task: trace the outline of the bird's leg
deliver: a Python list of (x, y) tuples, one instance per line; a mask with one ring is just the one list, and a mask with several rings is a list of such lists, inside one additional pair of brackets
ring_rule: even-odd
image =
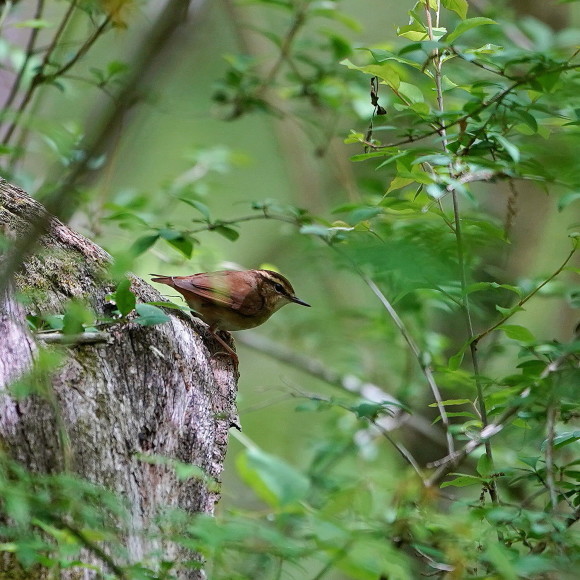
[(237, 369), (239, 361), (238, 357), (235, 351), (220, 337), (216, 328), (212, 325), (208, 329), (211, 334), (224, 348), (225, 352), (221, 351), (213, 354), (212, 356), (220, 355), (221, 354), (226, 355), (231, 357), (234, 362), (236, 369)]

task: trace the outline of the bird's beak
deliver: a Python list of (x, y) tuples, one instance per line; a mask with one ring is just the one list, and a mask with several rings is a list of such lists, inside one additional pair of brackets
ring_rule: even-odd
[(293, 302), (307, 307), (311, 307), (311, 305), (301, 300), (295, 296), (291, 298)]

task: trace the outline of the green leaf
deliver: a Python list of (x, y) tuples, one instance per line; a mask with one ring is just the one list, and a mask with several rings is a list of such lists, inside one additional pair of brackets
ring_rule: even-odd
[(193, 251), (194, 244), (192, 238), (184, 235), (184, 236), (172, 239), (167, 241), (170, 245), (176, 249), (181, 253), (187, 258), (191, 258)]
[(363, 133), (359, 133), (352, 130), (351, 130), (349, 135), (344, 139), (344, 143), (347, 144), (358, 143), (365, 140), (365, 136)]
[[(469, 399), (450, 399), (452, 400), (448, 400), (442, 401), (440, 404), (444, 406), (450, 406), (467, 404), (471, 404), (473, 402)], [(431, 407), (438, 407), (439, 403), (437, 403), (433, 403), (428, 406)]]
[(426, 40), (429, 38), (427, 29), (419, 22), (417, 21), (411, 24), (403, 26), (397, 28), (397, 35), (408, 39), (414, 41), (419, 41)]
[(491, 24), (497, 24), (494, 20), (484, 17), (476, 17), (461, 21), (455, 29), (455, 30), (448, 35), (446, 39), (449, 43), (452, 43), (458, 38), (466, 32), (476, 27)]
[(44, 317), (45, 321), (51, 329), (56, 330), (62, 331), (63, 325), (63, 321), (64, 315), (48, 315)]
[(170, 321), (170, 317), (159, 308), (150, 304), (141, 303), (136, 305), (135, 309), (139, 315), (136, 319), (136, 322), (143, 326), (150, 326), (168, 322)]
[(83, 333), (85, 329), (85, 325), (91, 324), (94, 318), (89, 309), (81, 303), (76, 301), (69, 302), (69, 304), (63, 318), (63, 325), (62, 330), (63, 334), (76, 334)]
[[(554, 437), (553, 446), (555, 448), (560, 448), (580, 440), (580, 429), (575, 431), (567, 432), (561, 434)], [(544, 440), (541, 446), (541, 450), (545, 451), (547, 444), (547, 440)]]
[(478, 461), (476, 470), (478, 474), (482, 477), (489, 477), (493, 472), (493, 463), (488, 456), (484, 452), (480, 457)]
[(499, 312), (504, 316), (506, 317), (511, 316), (515, 313), (519, 311), (523, 311), (524, 307), (518, 306), (507, 308), (502, 307), (498, 305), (495, 305), (495, 309)]
[(516, 164), (520, 159), (520, 153), (518, 148), (512, 143), (503, 136), (501, 135), (495, 135), (495, 140), (499, 143), (512, 159)]
[(422, 66), (421, 64), (409, 59), (403, 57), (390, 51), (385, 50), (381, 49), (365, 49), (370, 52), (374, 59), (378, 62), (383, 62), (387, 60), (394, 60), (399, 63), (404, 64), (416, 69), (421, 70)]
[(520, 325), (502, 325), (497, 328), (503, 331), (507, 337), (520, 342), (529, 343), (533, 342), (536, 340), (533, 334), (526, 328)]
[(130, 70), (130, 66), (126, 63), (122, 61), (113, 60), (108, 63), (106, 68), (109, 78), (126, 72)]
[(249, 448), (239, 455), (236, 462), (238, 470), (243, 480), (252, 487), (256, 494), (273, 507), (284, 507), (295, 503), (305, 498), (310, 486), (308, 478), (281, 459), (256, 448)]
[(194, 208), (202, 214), (206, 221), (211, 221), (211, 215), (208, 206), (197, 200), (192, 200), (182, 197), (177, 198)]
[(454, 12), (463, 20), (467, 17), (468, 5), (467, 0), (442, 0), (442, 3), (445, 8)]
[(159, 239), (159, 235), (149, 235), (147, 236), (143, 236), (137, 239), (133, 244), (130, 249), (131, 254), (136, 257), (144, 253), (148, 249), (155, 244), (158, 239)]
[(350, 69), (360, 71), (366, 74), (378, 77), (382, 82), (395, 89), (398, 89), (400, 82), (400, 78), (396, 69), (391, 65), (387, 63), (366, 65), (367, 66), (358, 66), (354, 64), (348, 59), (345, 59), (339, 63)]
[(538, 125), (537, 121), (534, 116), (529, 113), (529, 112), (522, 109), (514, 109), (514, 113), (521, 118), (524, 122), (535, 134), (538, 130)]
[(389, 152), (381, 150), (382, 151), (374, 151), (366, 153), (358, 154), (354, 155), (350, 157), (350, 161), (355, 162), (365, 161), (369, 159), (387, 157), (385, 156), (390, 156)]
[(452, 486), (459, 487), (464, 487), (474, 485), (480, 485), (482, 482), (482, 478), (474, 476), (469, 475), (453, 474), (449, 475), (460, 475), (453, 480), (444, 482), (441, 484), (441, 488)]
[(387, 188), (386, 194), (399, 189), (406, 187), (411, 184), (416, 183), (416, 180), (413, 178), (411, 178), (396, 176), (391, 182), (388, 189)]
[(221, 235), (227, 239), (231, 241), (236, 241), (240, 235), (238, 231), (231, 227), (222, 225), (217, 225), (219, 226), (212, 227), (212, 230)]
[[(504, 580), (518, 580), (518, 576), (515, 571), (511, 560), (512, 554), (504, 545), (497, 542), (489, 542), (486, 547), (486, 558), (494, 567), (494, 569), (498, 571), (498, 576)], [(514, 518), (514, 514), (508, 514), (506, 522), (512, 521)]]
[(409, 100), (411, 104), (419, 103), (420, 102), (424, 102), (424, 96), (422, 90), (418, 86), (405, 82), (401, 81), (399, 87), (399, 93), (405, 96)]
[(469, 347), (470, 342), (465, 342), (462, 346), (458, 352), (454, 355), (450, 357), (448, 364), (449, 370), (456, 371), (460, 366), (463, 360), (466, 351)]
[(159, 229), (159, 236), (164, 239), (173, 247), (183, 254), (186, 258), (190, 259), (193, 249), (194, 239), (182, 232), (168, 228)]
[(505, 289), (511, 291), (515, 293), (520, 297), (522, 296), (522, 291), (519, 287), (507, 284), (501, 284), (494, 282), (479, 282), (468, 285), (465, 291), (466, 294), (470, 294), (479, 291), (491, 289)]
[(535, 456), (533, 457), (518, 457), (519, 460), (529, 466), (533, 469), (535, 469), (538, 461), (539, 460), (539, 456)]
[(490, 55), (495, 54), (504, 50), (504, 47), (497, 45), (488, 43), (476, 49), (469, 49), (464, 52), (468, 54), (483, 55)]
[(558, 201), (558, 211), (562, 211), (571, 204), (576, 201), (580, 199), (580, 192), (570, 192), (563, 195)]
[(159, 230), (159, 236), (167, 241), (177, 239), (182, 237), (182, 233), (173, 229), (169, 228), (163, 228)]
[(118, 285), (116, 291), (113, 296), (113, 298), (118, 309), (122, 316), (126, 316), (135, 309), (136, 301), (135, 296), (131, 290), (131, 281), (128, 279), (123, 279)]
[(350, 407), (350, 410), (356, 414), (358, 418), (364, 418), (373, 420), (385, 414), (392, 414), (392, 407), (405, 410), (410, 413), (410, 409), (404, 404), (387, 400), (375, 403), (365, 400), (358, 404)]
[(318, 224), (308, 224), (301, 226), (299, 231), (301, 234), (314, 235), (324, 237), (328, 237), (329, 233), (329, 228)]

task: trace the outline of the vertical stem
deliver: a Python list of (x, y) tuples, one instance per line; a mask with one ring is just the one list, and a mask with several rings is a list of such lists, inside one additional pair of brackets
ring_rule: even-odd
[[(58, 43), (67, 26), (76, 7), (78, 0), (72, 0), (55, 33), (47, 50), (45, 51), (43, 59), (38, 69), (21, 101), (13, 121), (7, 130), (3, 140), (5, 146), (9, 143), (18, 125), (36, 90), (43, 82), (46, 68), (58, 45)], [(4, 107), (5, 109), (11, 105), (16, 95), (21, 82), (21, 78), (18, 79), (18, 86), (13, 85), (12, 89), (14, 94), (11, 93)], [(36, 37), (31, 37), (31, 41), (35, 41)], [(24, 64), (21, 70), (24, 73)], [(27, 60), (30, 55), (27, 54)], [(41, 6), (38, 7), (40, 12)]]
[[(454, 220), (454, 231), (456, 242), (460, 281), (462, 292), (462, 307), (467, 328), (468, 339), (470, 343), (470, 351), (476, 386), (478, 408), (483, 428), (488, 425), (488, 419), (480, 376), (479, 363), (477, 353), (477, 341), (473, 340), (475, 336), (472, 321), (468, 296), (466, 292), (467, 284), (464, 244), (457, 191), (454, 187), (451, 192)], [(440, 113), (444, 113), (444, 103), (442, 83), (442, 63), (440, 51), (436, 49), (432, 56), (438, 109)], [(429, 39), (434, 41), (431, 10), (428, 2), (424, 5)], [(448, 140), (445, 126), (440, 126), (438, 132), (441, 137), (444, 151), (448, 153)], [(489, 489), (490, 496), (494, 504), (498, 502), (497, 486), (492, 478)], [(493, 467), (493, 456), (490, 440), (485, 440), (485, 451), (490, 463)], [(436, 24), (439, 24), (441, 4), (438, 0), (436, 14)], [(453, 163), (449, 163), (450, 177), (454, 172)]]
[[(33, 27), (31, 31), (26, 47), (24, 60), (11, 87), (9, 94), (2, 108), (5, 110), (11, 106), (17, 94), (25, 74), (27, 70), (35, 48), (36, 40), (40, 30), (40, 27)], [(41, 20), (44, 9), (44, 0), (38, 0), (36, 11), (34, 15), (34, 19)]]

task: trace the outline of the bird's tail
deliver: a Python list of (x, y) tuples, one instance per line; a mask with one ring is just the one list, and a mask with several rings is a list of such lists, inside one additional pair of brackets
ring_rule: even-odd
[(157, 274), (149, 274), (152, 276), (156, 276), (150, 280), (154, 281), (153, 282), (170, 285), (173, 285), (173, 278), (172, 276), (168, 276)]

